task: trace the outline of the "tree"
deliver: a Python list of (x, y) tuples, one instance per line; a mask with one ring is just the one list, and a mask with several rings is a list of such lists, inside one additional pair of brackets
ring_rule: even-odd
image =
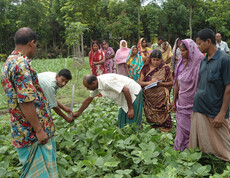
[(209, 0), (205, 3), (207, 11), (206, 13), (207, 17), (206, 20), (216, 33), (217, 32), (221, 32), (225, 37), (229, 37), (230, 35), (229, 27), (230, 25), (230, 1), (220, 0), (217, 1)]
[(190, 35), (190, 39), (192, 39), (193, 32), (192, 25), (192, 18), (194, 7), (199, 7), (199, 3), (203, 0), (180, 0), (180, 2), (184, 4), (187, 8), (188, 6), (189, 12), (189, 25)]

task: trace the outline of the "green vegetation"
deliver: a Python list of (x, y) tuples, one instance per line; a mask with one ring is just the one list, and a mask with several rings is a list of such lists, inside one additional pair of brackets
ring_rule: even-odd
[[(74, 103), (80, 103), (87, 96), (89, 92), (83, 87), (82, 80), (84, 75), (88, 73), (90, 73), (90, 68), (88, 62), (88, 57), (86, 57), (85, 60), (85, 66), (81, 69), (77, 68), (74, 67), (74, 63), (72, 58), (67, 58), (49, 59), (33, 60), (32, 63), (32, 67), (39, 73), (47, 71), (50, 71), (58, 73), (61, 69), (66, 68), (70, 70), (73, 76), (73, 80), (72, 80), (64, 87), (58, 91), (57, 95), (57, 99), (62, 103), (65, 105), (70, 106), (71, 101), (72, 91), (73, 82), (75, 82), (75, 88)], [(2, 90), (2, 85), (0, 85), (0, 110), (2, 109), (6, 109), (7, 107), (7, 103), (6, 96), (3, 89)], [(0, 62), (0, 68), (2, 68), (3, 62)], [(79, 71), (79, 75), (76, 74), (76, 77), (74, 77), (76, 72), (77, 74)]]
[[(175, 114), (172, 112), (173, 130), (169, 133), (162, 133), (158, 130), (150, 129), (149, 125), (145, 122), (145, 117), (143, 114), (143, 128), (136, 133), (135, 128), (128, 126), (123, 129), (119, 129), (117, 125), (117, 115), (118, 107), (105, 98), (95, 98), (95, 100), (83, 114), (71, 124), (69, 124), (53, 112), (52, 114), (56, 128), (57, 160), (60, 177), (112, 177), (116, 178), (129, 177), (138, 177), (142, 178), (149, 177), (201, 177), (205, 176), (214, 177), (227, 177), (230, 173), (230, 164), (222, 161), (211, 155), (203, 155), (199, 150), (193, 151), (186, 150), (180, 153), (172, 149), (176, 132), (176, 127)], [(10, 117), (8, 113), (5, 115), (0, 115), (0, 177), (19, 177), (21, 169), (16, 149), (11, 144), (12, 140), (10, 132)], [(69, 68), (74, 75), (73, 59), (69, 58), (61, 58), (59, 59), (51, 59), (33, 60), (32, 64), (34, 69), (38, 72), (50, 71), (57, 72), (63, 68)], [(85, 58), (86, 65), (81, 69), (76, 69), (79, 74), (78, 78), (73, 79), (76, 83), (75, 98), (75, 103), (80, 103), (84, 98), (88, 96), (88, 91), (82, 86), (82, 79), (84, 75), (90, 71), (88, 62), (88, 58)], [(71, 103), (72, 81), (58, 92), (58, 99), (67, 105)], [(73, 111), (77, 111), (80, 105), (76, 104)], [(5, 95), (1, 92), (2, 97), (5, 101)]]
[[(56, 134), (55, 138), (57, 146), (57, 160), (60, 177), (95, 177), (122, 178), (137, 177), (141, 178), (154, 177), (202, 177), (206, 176), (215, 177), (227, 177), (230, 173), (230, 164), (219, 160), (212, 156), (208, 155), (203, 155), (199, 150), (191, 151), (186, 150), (180, 153), (172, 149), (175, 135), (175, 126), (172, 133), (160, 133), (160, 130), (150, 129), (143, 116), (143, 129), (139, 130), (135, 133), (135, 128), (128, 126), (123, 129), (119, 129), (117, 125), (117, 115), (118, 107), (105, 98), (96, 98), (95, 100), (83, 114), (70, 125), (57, 115), (53, 113), (53, 117), (56, 128)], [(11, 144), (10, 126), (9, 121), (1, 123), (0, 130), (0, 177), (19, 177), (21, 166), (18, 161), (17, 153)], [(79, 105), (75, 105), (75, 110), (79, 109)]]

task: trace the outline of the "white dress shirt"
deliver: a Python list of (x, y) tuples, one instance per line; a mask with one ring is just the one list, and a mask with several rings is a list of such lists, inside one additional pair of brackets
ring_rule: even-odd
[(120, 107), (126, 112), (128, 111), (128, 108), (127, 101), (123, 92), (122, 91), (125, 85), (129, 90), (131, 95), (132, 100), (132, 104), (135, 100), (136, 99), (136, 95), (138, 95), (141, 90), (141, 86), (136, 82), (134, 80), (122, 75), (110, 73), (109, 74), (105, 74), (98, 76), (97, 75), (98, 85), (98, 89), (94, 90), (95, 91), (90, 91), (90, 97), (94, 97), (101, 93), (103, 97), (104, 96), (107, 97), (117, 104)]

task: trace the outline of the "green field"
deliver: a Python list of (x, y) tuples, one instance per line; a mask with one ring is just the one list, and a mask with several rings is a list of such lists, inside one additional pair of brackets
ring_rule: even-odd
[[(57, 95), (57, 99), (62, 103), (68, 106), (70, 106), (71, 101), (72, 91), (73, 82), (75, 82), (75, 89), (74, 102), (77, 103), (81, 102), (86, 96), (88, 96), (89, 91), (86, 90), (82, 83), (83, 76), (88, 73), (90, 73), (90, 68), (88, 62), (88, 57), (86, 57), (85, 60), (85, 65), (83, 65), (83, 67), (75, 65), (72, 58), (67, 58), (51, 59), (33, 60), (32, 63), (33, 68), (37, 71), (37, 73), (45, 72), (46, 71), (59, 72), (61, 69), (66, 68), (70, 70), (73, 76), (73, 80), (72, 80), (64, 87), (58, 91)], [(2, 109), (6, 109), (7, 107), (7, 100), (1, 85), (0, 86), (0, 110)], [(0, 62), (0, 68), (2, 68), (3, 62)]]
[[(96, 99), (82, 115), (71, 124), (69, 124), (53, 112), (52, 114), (56, 128), (57, 160), (59, 173), (60, 177), (89, 177), (126, 178), (137, 177), (141, 178), (170, 177), (214, 177), (212, 178), (227, 177), (230, 175), (230, 164), (217, 159), (211, 155), (204, 155), (198, 150), (180, 152), (173, 150), (173, 146), (176, 130), (175, 114), (171, 113), (174, 125), (173, 130), (169, 133), (162, 133), (158, 130), (150, 129), (149, 125), (145, 122), (145, 118), (143, 114), (143, 128), (137, 132), (132, 126), (127, 126), (123, 129), (118, 129), (117, 118), (118, 107), (112, 103), (107, 98), (96, 98)], [(19, 177), (21, 169), (16, 150), (11, 143), (10, 124), (9, 115), (0, 115), (1, 124), (0, 125), (0, 177)], [(68, 68), (74, 74), (73, 59), (65, 59), (38, 60), (34, 60), (32, 65), (38, 72), (50, 71), (57, 72), (63, 68)], [(85, 74), (90, 72), (88, 62), (85, 66), (79, 70), (79, 76), (74, 79), (76, 83), (74, 112), (78, 109), (83, 99), (88, 95), (88, 91), (82, 86), (82, 78)], [(58, 99), (67, 105), (71, 103), (72, 84), (73, 80), (69, 84), (58, 92)], [(1, 87), (1, 99), (6, 99)], [(1, 100), (3, 105), (7, 103)]]

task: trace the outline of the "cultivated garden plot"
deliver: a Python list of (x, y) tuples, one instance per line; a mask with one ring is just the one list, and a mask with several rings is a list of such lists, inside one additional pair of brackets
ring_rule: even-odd
[[(138, 177), (142, 178), (149, 177), (214, 177), (228, 177), (230, 174), (230, 164), (222, 161), (210, 155), (204, 155), (198, 150), (186, 150), (182, 153), (173, 150), (173, 146), (176, 130), (175, 114), (172, 113), (172, 117), (174, 126), (170, 133), (161, 133), (159, 130), (151, 129), (147, 123), (143, 114), (143, 128), (137, 131), (134, 126), (127, 126), (123, 129), (119, 129), (117, 119), (118, 107), (107, 99), (103, 98), (95, 98), (95, 100), (83, 113), (80, 117), (70, 124), (53, 112), (52, 114), (56, 130), (55, 138), (57, 146), (57, 160), (59, 173), (60, 177), (109, 177), (107, 178)], [(1, 124), (0, 125), (0, 177), (19, 177), (22, 166), (19, 162), (16, 149), (11, 145), (10, 122), (9, 115), (0, 115)], [(32, 64), (37, 72), (51, 71), (56, 72), (63, 68), (69, 68), (73, 73), (72, 64), (72, 59), (63, 59), (41, 60), (33, 60)], [(76, 103), (81, 103), (84, 97), (88, 96), (88, 92), (82, 85), (82, 79), (84, 75), (90, 72), (89, 67), (86, 62), (86, 66), (80, 72), (81, 79), (74, 79), (77, 85), (75, 96)], [(71, 100), (72, 80), (69, 84), (58, 92), (59, 101), (66, 101), (66, 104), (70, 104)], [(0, 86), (1, 96), (5, 101), (0, 100), (6, 103), (5, 96)], [(74, 111), (78, 110), (81, 104), (75, 104)]]

